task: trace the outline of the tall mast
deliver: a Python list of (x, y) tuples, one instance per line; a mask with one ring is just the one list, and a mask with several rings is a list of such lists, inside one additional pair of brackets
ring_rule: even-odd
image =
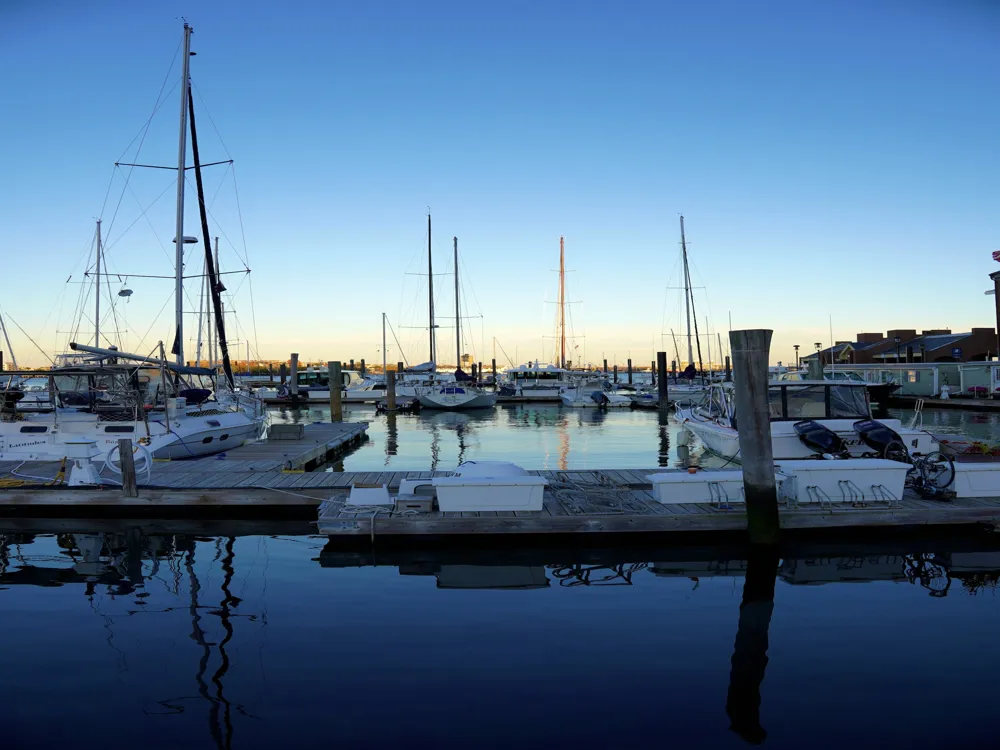
[(430, 212), (428, 215), (428, 280), (429, 292), (428, 296), (429, 304), (429, 339), (430, 361), (436, 370), (435, 324), (434, 311), (433, 279), (431, 230), (432, 230)]
[[(214, 367), (218, 364), (218, 336), (212, 331), (212, 324), (209, 328), (211, 356), (211, 366)], [(214, 262), (217, 275), (221, 273), (221, 267), (219, 261), (219, 239), (217, 235), (214, 239)], [(209, 313), (209, 320), (210, 324), (214, 322), (213, 318), (219, 314), (214, 312), (210, 306)], [(220, 303), (220, 312), (224, 310)], [(210, 277), (207, 282), (210, 284)], [(210, 287), (208, 292), (211, 293)]]
[(383, 377), (386, 375), (387, 359), (386, 342), (386, 313), (383, 312), (382, 317), (382, 339), (383, 369), (382, 367)]
[(184, 212), (186, 147), (189, 80), (190, 42), (192, 28), (185, 22), (183, 33), (181, 96), (176, 199), (175, 264), (175, 336), (174, 353), (178, 364), (184, 364), (183, 343), (183, 292), (184, 230)]
[(207, 260), (203, 262), (203, 277), (199, 297), (198, 327), (196, 349), (195, 366), (200, 366), (202, 354), (203, 334), (205, 310), (205, 299), (209, 292), (207, 282)]
[(566, 341), (565, 318), (565, 275), (564, 252), (564, 237), (560, 236), (560, 266), (559, 289), (560, 329), (560, 360), (559, 364), (560, 368), (565, 368), (566, 364)]
[(456, 316), (456, 369), (461, 369), (461, 328), (460, 305), (459, 271), (458, 256), (458, 242), (457, 237), (453, 237), (454, 251), (455, 284)]
[(691, 314), (691, 296), (690, 282), (684, 225), (684, 218), (682, 214), (680, 217), (680, 223), (682, 248), (685, 301), (688, 359), (688, 364), (692, 363), (694, 359), (693, 352)]
[(101, 221), (99, 218), (96, 223), (96, 272), (95, 295), (95, 347), (100, 347), (100, 298), (101, 266), (102, 243), (101, 228)]

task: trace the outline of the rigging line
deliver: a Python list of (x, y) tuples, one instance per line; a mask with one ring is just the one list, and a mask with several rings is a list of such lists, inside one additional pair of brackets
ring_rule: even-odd
[(249, 292), (251, 308), (251, 320), (253, 328), (254, 340), (254, 348), (256, 349), (259, 359), (260, 357), (260, 353), (259, 342), (255, 312), (254, 293), (253, 294), (252, 278), (251, 274), (248, 274), (249, 280)]
[[(108, 235), (110, 238), (125, 192), (125, 188), (123, 187), (111, 219), (108, 225)], [(155, 110), (146, 123), (142, 138), (137, 148), (134, 159), (138, 157), (152, 122), (153, 117), (155, 116), (156, 110)], [(130, 183), (131, 177), (136, 167), (131, 166), (125, 178), (125, 187), (129, 187)], [(104, 215), (103, 207), (100, 215)], [(170, 91), (173, 92), (173, 86)], [(166, 99), (163, 100), (165, 104)]]
[[(206, 213), (208, 217), (212, 219), (216, 229), (226, 240), (230, 247), (232, 247), (239, 257), (239, 252), (236, 246), (228, 236), (221, 224), (216, 218), (209, 208), (206, 205)], [(244, 268), (249, 272), (249, 264), (244, 262)], [(193, 189), (195, 187), (189, 182), (189, 183)], [(241, 258), (239, 259), (243, 260), (245, 259)]]
[(6, 319), (14, 324), (29, 341), (31, 343), (41, 352), (44, 357), (50, 361), (52, 359), (49, 354), (42, 349), (20, 325), (8, 312), (6, 314)]
[[(171, 263), (172, 267), (174, 264), (174, 259), (171, 259), (152, 222), (148, 216), (148, 209), (143, 209), (142, 205), (139, 199), (131, 185), (127, 185), (128, 190), (132, 195), (141, 211), (141, 218), (145, 218), (155, 238), (160, 246), (162, 251)], [(174, 267), (175, 274), (177, 270), (176, 267)]]
[(235, 172), (235, 164), (231, 165), (233, 183), (239, 221), (244, 252), (243, 258), (245, 266), (249, 267), (248, 252), (246, 237), (237, 182)]
[(140, 339), (135, 348), (140, 351), (145, 340), (155, 325), (158, 323), (159, 319), (167, 305), (173, 300), (173, 290), (171, 292), (161, 307), (159, 311), (147, 330)]
[(221, 133), (216, 125), (208, 107), (203, 97), (201, 97), (199, 89), (192, 80), (190, 87), (198, 98), (202, 109), (204, 110), (224, 150), (229, 158), (233, 159), (221, 135)]
[[(142, 209), (142, 205), (133, 191), (133, 196), (142, 211), (142, 213), (134, 219), (132, 223), (124, 230), (112, 241), (105, 244), (103, 250), (102, 257), (107, 257), (107, 253), (135, 226), (146, 214), (167, 192), (176, 187), (175, 183), (172, 180), (147, 208)], [(92, 266), (88, 264), (87, 273)]]
[(391, 324), (386, 317), (386, 324), (387, 324), (399, 351), (404, 363), (404, 366), (408, 366), (407, 356), (406, 358), (405, 352), (399, 341)]
[[(164, 95), (164, 89), (171, 76), (172, 71), (182, 45), (179, 43), (176, 48), (161, 86), (154, 104), (153, 110), (148, 119), (125, 148), (117, 161), (120, 162), (136, 140), (141, 135), (144, 140), (152, 120), (165, 101), (168, 95)], [(114, 176), (114, 169), (112, 174), (100, 213), (103, 217)], [(141, 142), (138, 149), (141, 150), (142, 144)], [(171, 90), (178, 84), (175, 83)]]

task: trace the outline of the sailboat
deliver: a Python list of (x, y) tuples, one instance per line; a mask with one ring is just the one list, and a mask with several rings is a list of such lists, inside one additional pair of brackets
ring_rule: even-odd
[[(221, 285), (212, 259), (189, 72), (192, 27), (184, 23), (176, 218), (175, 313), (174, 361), (169, 361), (161, 343), (159, 358), (101, 347), (100, 294), (96, 295), (94, 346), (72, 342), (69, 349), (89, 356), (83, 364), (18, 374), (48, 378), (49, 414), (20, 414), (10, 393), (0, 392), (0, 460), (58, 460), (68, 455), (96, 460), (108, 459), (118, 447), (119, 438), (131, 439), (136, 450), (151, 458), (183, 458), (203, 456), (233, 448), (260, 437), (267, 422), (262, 402), (236, 391), (221, 310)], [(216, 378), (212, 369), (184, 365), (183, 326), (184, 245), (198, 241), (184, 234), (184, 209), (188, 119), (206, 258), (206, 263), (226, 384), (215, 392), (201, 387), (203, 380)], [(96, 283), (100, 284), (101, 239), (98, 225)]]
[[(680, 224), (684, 285), (686, 322), (687, 354), (688, 369), (694, 366), (695, 358), (694, 351), (697, 347), (698, 366), (697, 371), (702, 372), (701, 349), (690, 273), (683, 214), (680, 218)], [(707, 386), (703, 383), (695, 383), (694, 377), (683, 379), (679, 378), (669, 384), (668, 393), (672, 401), (685, 400), (700, 396), (707, 391)]]
[[(417, 398), (422, 408), (439, 409), (459, 410), (493, 408), (497, 401), (497, 394), (485, 391), (473, 383), (461, 380), (457, 369), (455, 382), (437, 382), (417, 389)], [(461, 330), (460, 289), (458, 255), (458, 240), (455, 236), (454, 244), (456, 346), (456, 368), (460, 367), (461, 357)], [(428, 214), (428, 256), (430, 344), (431, 364), (436, 361), (432, 263), (431, 256), (431, 218)]]

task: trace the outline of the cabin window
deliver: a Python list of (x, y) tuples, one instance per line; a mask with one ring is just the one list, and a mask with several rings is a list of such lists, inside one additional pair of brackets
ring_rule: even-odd
[(118, 425), (110, 425), (106, 426), (104, 431), (107, 433), (133, 433), (135, 428), (131, 424), (130, 426)]
[(25, 425), (20, 428), (20, 433), (45, 433), (49, 427), (43, 425)]
[(907, 383), (915, 383), (919, 382), (920, 378), (920, 372), (913, 370), (909, 370), (911, 371), (907, 371)]
[(220, 441), (223, 441), (229, 438), (229, 434), (222, 434), (219, 438)]
[(207, 420), (206, 419), (206, 424), (212, 427), (221, 427), (221, 422), (217, 420), (211, 419)]
[(212, 442), (213, 441), (213, 437), (212, 436), (208, 436), (208, 437), (203, 438), (202, 443), (204, 444), (208, 444)]

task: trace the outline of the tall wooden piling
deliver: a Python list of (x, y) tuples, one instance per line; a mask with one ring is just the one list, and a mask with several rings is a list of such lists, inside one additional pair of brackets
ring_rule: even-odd
[(483, 366), (482, 362), (478, 362), (477, 378), (476, 382), (478, 386), (480, 380), (482, 380)]
[(297, 377), (298, 373), (298, 353), (292, 353), (290, 356), (290, 395), (293, 406), (297, 406), (299, 402), (298, 387), (298, 381)]
[(613, 381), (616, 385), (618, 382), (618, 367), (616, 363), (614, 366), (613, 364)]
[(655, 360), (651, 362), (651, 366), (650, 370), (651, 376), (651, 385), (655, 386), (657, 383), (657, 371), (656, 362)]
[(735, 411), (744, 483), (748, 532), (752, 544), (773, 544), (777, 542), (779, 526), (776, 486), (769, 414), (768, 389), (768, 365), (771, 330), (754, 329), (730, 331), (730, 339), (733, 367)]
[(399, 377), (399, 373), (402, 373), (404, 369), (404, 363), (402, 362), (398, 362), (396, 371), (397, 373), (397, 378)]
[(630, 386), (633, 382), (633, 374), (632, 361), (630, 357), (627, 361), (627, 382)]
[(394, 411), (396, 408), (396, 371), (389, 371), (385, 373), (386, 385), (387, 406), (390, 411)]
[(366, 365), (365, 360), (363, 357), (360, 361), (359, 373), (362, 378), (364, 378), (366, 374)]
[(287, 382), (287, 367), (285, 363), (281, 363), (279, 367), (279, 374), (280, 384), (283, 385)]
[(349, 368), (347, 368), (351, 371), (355, 371), (355, 360), (350, 358), (349, 363)]
[(732, 379), (731, 374), (731, 363), (730, 356), (726, 355), (725, 358), (725, 381), (729, 383)]
[(667, 409), (669, 405), (668, 390), (668, 382), (666, 368), (666, 352), (657, 352), (657, 369), (656, 378), (658, 390), (658, 404), (660, 409)]
[(131, 498), (138, 497), (137, 480), (133, 451), (133, 444), (131, 439), (127, 438), (120, 438), (118, 441), (118, 450), (121, 464), (122, 486), (122, 496)]
[(608, 363), (607, 359), (603, 359), (603, 370), (605, 377), (608, 373)]
[(341, 369), (341, 363), (338, 361), (329, 361), (328, 366), (329, 396), (331, 415), (331, 422), (343, 422), (342, 397), (341, 391), (343, 384)]
[(491, 361), (492, 372), (493, 382), (495, 386), (497, 383), (497, 371), (496, 360), (494, 357)]

